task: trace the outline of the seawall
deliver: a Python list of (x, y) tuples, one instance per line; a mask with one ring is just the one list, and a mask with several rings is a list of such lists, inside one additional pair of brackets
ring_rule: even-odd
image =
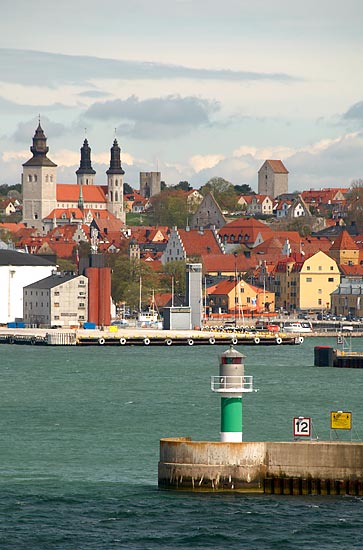
[(363, 495), (363, 442), (337, 442), (316, 440), (284, 442), (251, 442), (233, 443), (211, 442), (197, 442), (187, 438), (165, 438), (160, 441), (160, 459), (158, 469), (158, 484), (160, 488), (199, 491), (234, 491), (256, 493), (297, 494), (346, 494)]

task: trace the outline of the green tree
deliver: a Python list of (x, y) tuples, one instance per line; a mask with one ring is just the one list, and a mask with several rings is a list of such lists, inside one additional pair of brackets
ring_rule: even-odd
[(255, 193), (252, 189), (248, 184), (243, 184), (239, 185), (235, 185), (234, 187), (235, 191), (236, 194), (241, 195), (254, 195)]
[(180, 227), (186, 227), (188, 215), (187, 198), (184, 192), (168, 188), (163, 191), (151, 199), (152, 204), (151, 219), (153, 224), (158, 225), (165, 225), (171, 227), (175, 226)]
[(128, 183), (124, 182), (123, 188), (123, 192), (124, 196), (126, 194), (131, 194), (135, 191), (133, 189)]
[(204, 196), (211, 192), (222, 210), (232, 211), (236, 209), (237, 197), (234, 185), (226, 180), (220, 177), (214, 177), (208, 181), (205, 185), (201, 187), (200, 192)]
[(162, 273), (160, 276), (161, 289), (165, 292), (170, 292), (172, 284), (171, 279), (173, 276), (174, 280), (174, 293), (180, 295), (184, 296), (186, 288), (186, 263), (183, 261), (171, 261), (166, 263), (163, 267)]
[(140, 288), (140, 277), (141, 281), (142, 307), (146, 307), (150, 302), (153, 290), (157, 290), (159, 286), (158, 277), (145, 262), (135, 259), (131, 259), (124, 254), (118, 254), (107, 255), (107, 265), (112, 268), (111, 287), (111, 294), (113, 299), (116, 303), (120, 302), (124, 302), (134, 310), (138, 310), (139, 306)]
[(188, 181), (181, 181), (176, 185), (172, 187), (176, 190), (189, 191), (192, 189), (192, 188)]

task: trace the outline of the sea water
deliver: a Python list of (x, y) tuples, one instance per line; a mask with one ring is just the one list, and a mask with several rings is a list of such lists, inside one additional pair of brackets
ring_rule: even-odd
[[(137, 549), (190, 549), (194, 548), (237, 549), (363, 549), (363, 499), (351, 497), (302, 497), (205, 493), (200, 494), (159, 491), (156, 486), (160, 437), (189, 436), (197, 440), (219, 440), (220, 400), (210, 391), (210, 377), (219, 373), (219, 356), (226, 349), (222, 346), (166, 347), (48, 347), (3, 345), (0, 350), (0, 550)], [(315, 345), (336, 345), (334, 340), (309, 338), (300, 346), (236, 346), (244, 354), (246, 375), (252, 375), (258, 392), (243, 398), (243, 438), (248, 441), (293, 440), (292, 423), (295, 416), (312, 417), (314, 437), (351, 439), (363, 438), (362, 370), (313, 367)], [(331, 433), (329, 417), (333, 410), (352, 411), (353, 432)], [(354, 350), (363, 350), (363, 340), (353, 339)]]

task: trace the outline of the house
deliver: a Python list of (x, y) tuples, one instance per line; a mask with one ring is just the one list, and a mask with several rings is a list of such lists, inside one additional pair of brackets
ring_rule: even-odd
[(359, 317), (363, 317), (363, 282), (362, 278), (353, 279), (343, 278), (337, 289), (332, 292), (331, 297), (331, 310), (336, 315)]
[(279, 261), (276, 266), (274, 273), (274, 284), (277, 307), (285, 309), (289, 311), (298, 310), (322, 310), (330, 308), (330, 294), (338, 287), (340, 280), (340, 274), (338, 266), (335, 260), (323, 252), (319, 251), (307, 258), (302, 255), (291, 256)]
[(207, 290), (208, 294), (208, 298), (209, 312), (222, 314), (225, 313), (233, 313), (240, 317), (245, 313), (261, 313), (267, 311), (274, 311), (275, 307), (275, 298), (273, 293), (249, 284), (245, 281), (238, 278), (224, 280)]
[(23, 287), (50, 275), (56, 267), (55, 263), (36, 255), (23, 253), (13, 250), (0, 249), (0, 284), (2, 291), (0, 295), (0, 323), (3, 324), (23, 319)]
[(226, 221), (224, 216), (221, 210), (212, 193), (210, 192), (205, 196), (195, 212), (192, 217), (190, 225), (191, 229), (209, 229), (213, 228), (219, 229), (225, 225)]
[(329, 255), (334, 258), (339, 266), (344, 265), (351, 266), (359, 264), (359, 248), (353, 239), (346, 230), (343, 230), (333, 242), (329, 250)]
[(242, 254), (235, 255), (233, 254), (203, 254), (201, 258), (203, 269), (203, 273), (212, 277), (233, 277), (236, 273), (240, 276), (244, 276), (248, 272), (254, 268), (257, 260), (249, 258)]
[(226, 224), (219, 230), (219, 234), (223, 243), (233, 245), (244, 244), (248, 246), (248, 248), (254, 248), (270, 237), (274, 236), (274, 231), (262, 222), (253, 218), (249, 218), (241, 217)]
[(161, 259), (162, 263), (164, 264), (171, 261), (188, 261), (196, 257), (200, 257), (204, 254), (225, 254), (224, 248), (215, 229), (198, 230), (188, 229), (177, 229), (175, 226), (170, 235), (169, 240), (163, 253)]
[(311, 214), (308, 207), (302, 198), (299, 194), (292, 202), (290, 206), (287, 211), (287, 217), (290, 218), (298, 218), (303, 216), (307, 217), (311, 217)]
[(246, 214), (253, 216), (260, 215), (264, 215), (271, 216), (273, 213), (273, 200), (267, 195), (252, 195), (251, 200), (246, 210)]
[(8, 198), (7, 198), (3, 200), (0, 200), (0, 216), (9, 216), (17, 212), (17, 208), (15, 202), (15, 200)]
[(66, 327), (81, 326), (88, 318), (88, 281), (87, 277), (67, 272), (55, 272), (49, 276), (24, 287), (23, 292), (23, 319), (26, 324), (40, 326), (49, 328), (56, 326)]
[(266, 160), (258, 171), (258, 195), (267, 195), (273, 198), (275, 198), (283, 194), (288, 193), (288, 171), (281, 160)]

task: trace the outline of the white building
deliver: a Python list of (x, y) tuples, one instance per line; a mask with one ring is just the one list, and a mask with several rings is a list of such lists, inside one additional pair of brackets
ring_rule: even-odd
[(34, 325), (48, 327), (70, 327), (79, 326), (88, 320), (88, 278), (82, 275), (78, 276), (67, 272), (53, 272), (51, 276), (33, 283), (25, 287), (23, 291), (24, 322), (29, 325)]
[(23, 287), (50, 275), (56, 267), (54, 263), (39, 256), (32, 254), (23, 253), (12, 250), (0, 250), (0, 324), (5, 324), (9, 322), (19, 321), (23, 319)]

